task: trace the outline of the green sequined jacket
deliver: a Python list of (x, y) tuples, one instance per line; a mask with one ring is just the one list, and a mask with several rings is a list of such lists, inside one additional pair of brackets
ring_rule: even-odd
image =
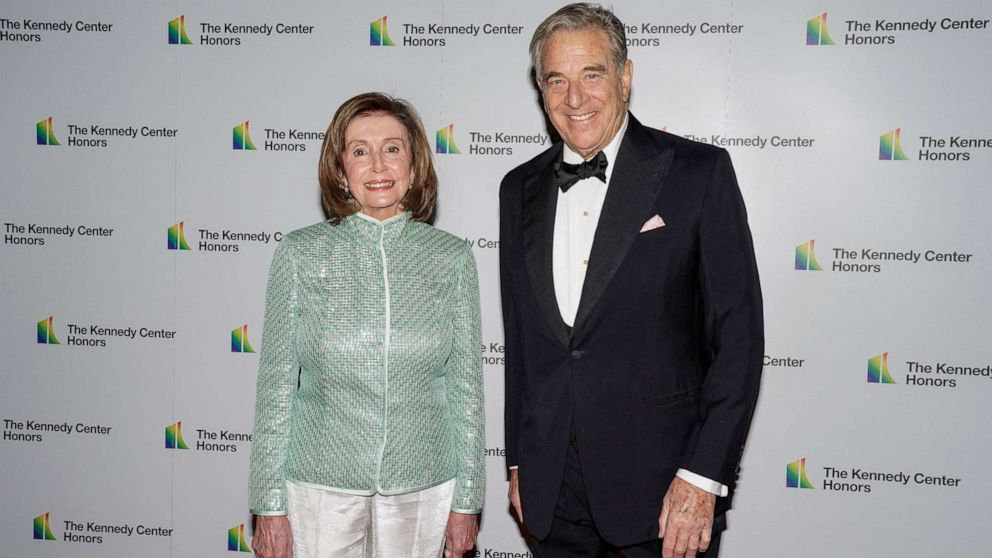
[(336, 227), (325, 221), (287, 234), (276, 250), (269, 275), (250, 464), (251, 512), (261, 515), (286, 514), (286, 479), (357, 495), (408, 493), (456, 479), (452, 510), (463, 513), (480, 513), (484, 494), (484, 415), (478, 282), (474, 258), (466, 241), (412, 219), (408, 211), (381, 222), (361, 214), (345, 217)]

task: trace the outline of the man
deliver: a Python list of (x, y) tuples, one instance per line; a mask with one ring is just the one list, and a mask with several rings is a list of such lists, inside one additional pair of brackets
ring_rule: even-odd
[(608, 10), (587, 4), (571, 4), (548, 17), (535, 31), (530, 50), (546, 113), (563, 141), (507, 174), (502, 183), (500, 263), (506, 350), (506, 451), (512, 506), (535, 540), (534, 552), (542, 558), (601, 556), (620, 548), (626, 557), (715, 555), (759, 385), (763, 347), (761, 295), (745, 210), (727, 152), (644, 127), (627, 110), (633, 72), (621, 22)]

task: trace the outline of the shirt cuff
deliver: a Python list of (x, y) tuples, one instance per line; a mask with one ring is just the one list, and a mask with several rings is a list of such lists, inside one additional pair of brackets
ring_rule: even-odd
[(676, 474), (677, 477), (705, 491), (720, 497), (728, 496), (729, 490), (727, 486), (695, 473), (679, 468)]
[(516, 470), (518, 469), (518, 465), (508, 466), (508, 470)]

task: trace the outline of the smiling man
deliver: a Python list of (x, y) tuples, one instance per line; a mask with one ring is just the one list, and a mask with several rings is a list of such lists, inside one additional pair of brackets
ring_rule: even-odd
[(505, 427), (512, 507), (534, 538), (534, 553), (541, 558), (606, 556), (611, 550), (622, 550), (626, 558), (716, 555), (759, 385), (763, 350), (762, 306), (758, 276), (743, 202), (727, 152), (642, 126), (628, 110), (634, 64), (627, 57), (623, 23), (610, 11), (591, 4), (571, 4), (555, 12), (536, 28), (529, 51), (546, 113), (563, 141), (507, 174), (502, 183), (500, 261), (506, 353)]

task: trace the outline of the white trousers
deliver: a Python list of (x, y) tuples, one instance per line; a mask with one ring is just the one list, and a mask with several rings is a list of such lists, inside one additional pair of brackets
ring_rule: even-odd
[(406, 494), (387, 496), (376, 494), (372, 496), (349, 495), (320, 488), (287, 482), (288, 515), (293, 537), (294, 558), (438, 558), (443, 554), (444, 536), (456, 481), (452, 480), (434, 487)]

